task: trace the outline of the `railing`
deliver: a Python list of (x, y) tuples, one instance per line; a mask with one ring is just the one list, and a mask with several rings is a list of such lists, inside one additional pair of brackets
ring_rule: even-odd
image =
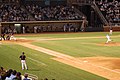
[(67, 0), (71, 3), (91, 3), (93, 1), (91, 0)]
[(0, 22), (2, 24), (17, 24), (18, 23), (23, 24), (30, 23), (28, 24), (39, 23), (64, 23), (68, 22), (66, 23), (71, 22), (69, 23), (80, 22), (84, 20), (61, 20), (59, 21), (21, 21), (9, 22)]
[(28, 78), (30, 78), (30, 80), (38, 80), (38, 76), (28, 73), (25, 74), (28, 74)]
[(120, 28), (120, 23), (111, 23), (111, 26), (115, 27), (113, 26), (119, 26)]
[(101, 19), (105, 26), (106, 24), (108, 27), (109, 23), (108, 22), (100, 11), (98, 7), (94, 1), (93, 0), (93, 5), (92, 6), (94, 10), (98, 13)]

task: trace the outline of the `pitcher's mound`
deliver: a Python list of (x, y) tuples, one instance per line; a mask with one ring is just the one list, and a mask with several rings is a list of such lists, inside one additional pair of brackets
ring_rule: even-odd
[(120, 43), (118, 42), (111, 42), (107, 43), (100, 43), (96, 45), (105, 46), (120, 46)]

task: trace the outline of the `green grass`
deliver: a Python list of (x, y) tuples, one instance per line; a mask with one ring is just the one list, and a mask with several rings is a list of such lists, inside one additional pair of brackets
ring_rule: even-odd
[[(39, 77), (39, 80), (44, 78), (46, 77), (50, 80), (54, 79), (57, 80), (108, 80), (104, 78), (97, 75), (92, 74), (88, 72), (78, 69), (62, 63), (56, 61), (51, 59), (53, 56), (48, 55), (44, 53), (33, 50), (19, 45), (13, 44), (3, 43), (1, 44), (0, 45), (0, 66), (2, 66), (7, 69), (11, 69), (9, 68), (15, 69), (23, 74), (26, 72), (36, 75)], [(37, 39), (60, 38), (66, 38), (85, 37), (100, 37), (102, 36), (103, 38), (99, 38), (81, 39), (77, 39), (59, 40), (45, 41), (33, 42), (32, 44), (50, 49), (60, 52), (61, 52), (64, 54), (70, 55), (76, 57), (90, 57), (99, 56), (116, 57), (120, 57), (120, 53), (119, 52), (120, 48), (119, 46), (113, 47), (104, 46), (100, 46), (90, 43), (104, 43), (106, 40), (106, 38), (104, 38), (105, 37), (107, 33), (99, 32), (95, 33), (79, 33), (55, 34), (40, 34), (29, 36), (30, 35), (24, 36), (15, 36), (18, 38), (25, 38), (33, 40), (33, 39)], [(29, 68), (28, 72), (27, 70), (22, 71), (20, 62), (19, 57), (21, 54), (23, 50), (26, 54), (27, 58), (27, 64)], [(111, 38), (115, 41), (118, 42), (120, 42), (120, 37)], [(119, 32), (117, 32), (113, 34), (112, 37), (120, 35), (119, 34)], [(40, 63), (37, 62), (30, 59), (29, 58), (31, 58), (40, 62)], [(41, 64), (44, 63), (45, 65)]]
[[(62, 40), (58, 40), (44, 41), (34, 42), (33, 44), (35, 45), (44, 47), (50, 49), (66, 54), (77, 57), (88, 57), (99, 56), (114, 57), (120, 57), (120, 55), (119, 51), (120, 47), (118, 46), (114, 46), (110, 47), (106, 46), (101, 46), (95, 45), (100, 43), (103, 44), (106, 42), (106, 38), (105, 36), (101, 36), (104, 38), (93, 38), (83, 39), (85, 38), (78, 39)], [(112, 36), (113, 38), (111, 39), (115, 40), (112, 42), (120, 42), (120, 37), (115, 37), (115, 38), (113, 37), (119, 34), (117, 33), (116, 33)], [(90, 37), (95, 37), (93, 36), (97, 34), (96, 33), (92, 34), (94, 33), (90, 33), (89, 34), (89, 35), (85, 37), (89, 37), (90, 34), (93, 35)], [(100, 33), (98, 34), (97, 32), (98, 36), (105, 34), (104, 35), (106, 34), (104, 33)], [(85, 34), (85, 35), (89, 33), (83, 33), (82, 34), (83, 37), (83, 34)], [(79, 34), (80, 36), (80, 33)]]
[[(46, 77), (51, 80), (51, 79), (62, 80), (85, 80), (89, 79), (90, 80), (96, 79), (103, 80), (107, 80), (103, 78), (92, 74), (72, 67), (58, 62), (51, 59), (52, 57), (53, 56), (49, 56), (43, 53), (38, 52), (24, 47), (18, 45), (14, 45), (10, 44), (11, 45), (6, 44), (2, 44), (1, 46), (0, 44), (0, 66), (2, 66), (7, 69), (10, 69), (11, 68), (21, 72), (23, 75), (26, 72), (36, 75), (41, 79)], [(43, 65), (41, 64), (36, 62), (29, 59), (27, 59), (27, 65), (29, 66), (29, 70), (27, 71), (28, 70), (23, 71), (21, 70), (21, 66), (19, 58), (19, 54), (20, 56), (22, 51), (26, 51), (25, 52), (27, 56), (28, 57), (32, 58), (45, 64), (47, 65)]]

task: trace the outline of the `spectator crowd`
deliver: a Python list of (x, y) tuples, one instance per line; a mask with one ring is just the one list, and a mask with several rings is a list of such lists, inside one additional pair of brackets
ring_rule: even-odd
[(25, 10), (19, 5), (15, 4), (1, 4), (0, 7), (0, 22), (6, 22), (19, 21), (28, 21), (29, 19), (29, 17)]
[[(17, 72), (17, 71), (12, 69), (6, 70), (5, 68), (1, 67), (0, 68), (0, 80), (38, 80), (38, 78), (34, 79), (36, 78), (34, 76), (33, 78), (29, 76), (32, 74), (25, 73), (23, 76), (21, 73), (22, 72)], [(47, 78), (42, 78), (44, 79), (39, 79), (42, 80), (51, 80)], [(56, 79), (51, 79), (54, 80)]]
[(1, 3), (0, 8), (0, 22), (6, 22), (21, 21), (30, 21), (31, 19), (31, 15), (33, 19), (31, 20), (35, 20), (39, 21), (44, 20), (42, 21), (46, 20), (50, 21), (48, 20), (79, 20), (83, 18), (83, 16), (82, 16), (76, 12), (75, 11), (73, 6), (71, 7), (61, 5), (57, 6), (47, 6), (47, 7), (45, 6), (41, 7), (40, 5), (34, 4), (30, 5), (32, 4), (28, 4), (24, 6), (23, 4), (21, 7), (21, 4), (7, 3)]
[(120, 23), (120, 2), (118, 0), (114, 0), (111, 2), (106, 0), (104, 1), (100, 0), (102, 1), (98, 1), (97, 3), (100, 10), (108, 21), (114, 23)]
[(82, 16), (81, 16), (77, 13), (74, 11), (74, 7), (62, 6), (53, 6), (55, 7), (52, 6), (42, 7), (36, 4), (31, 5), (29, 4), (27, 5), (26, 6), (27, 9), (30, 13), (31, 11), (31, 13), (36, 20), (75, 20), (82, 19)]
[(0, 67), (0, 80), (30, 80), (32, 79), (28, 78), (28, 74), (25, 73), (23, 77), (22, 78), (21, 72), (17, 72), (16, 70), (11, 69), (7, 70), (2, 67)]

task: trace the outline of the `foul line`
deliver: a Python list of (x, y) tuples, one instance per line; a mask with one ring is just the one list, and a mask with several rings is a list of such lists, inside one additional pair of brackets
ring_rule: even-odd
[(33, 59), (29, 57), (26, 57), (29, 59), (35, 62), (39, 63), (43, 65), (47, 65), (46, 64), (37, 60)]

